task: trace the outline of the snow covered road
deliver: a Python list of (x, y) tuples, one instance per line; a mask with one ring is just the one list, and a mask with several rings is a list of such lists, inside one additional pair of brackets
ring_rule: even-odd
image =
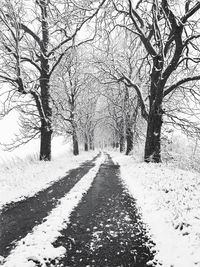
[(70, 217), (70, 222), (67, 227), (61, 231), (61, 235), (53, 245), (57, 247), (64, 246), (66, 250), (65, 256), (57, 262), (56, 266), (85, 267), (85, 266), (98, 267), (113, 267), (122, 266), (126, 267), (130, 266), (135, 267), (160, 266), (158, 262), (154, 262), (154, 244), (146, 234), (146, 225), (144, 225), (138, 212), (135, 201), (128, 193), (121, 181), (119, 165), (115, 165), (108, 155), (107, 159), (101, 167), (91, 187), (83, 198), (81, 202), (73, 212)]
[(35, 226), (43, 222), (50, 211), (58, 205), (61, 198), (71, 190), (74, 186), (83, 176), (87, 174), (90, 169), (94, 168), (96, 157), (94, 159), (83, 163), (80, 167), (71, 170), (66, 176), (61, 179), (57, 181), (46, 189), (39, 192), (34, 196), (21, 201), (12, 203), (4, 207), (0, 214), (0, 255), (4, 257), (8, 256), (10, 252), (16, 245), (17, 241), (26, 236), (33, 228)]
[(158, 266), (153, 262), (154, 254), (154, 244), (146, 234), (146, 227), (143, 223), (135, 205), (135, 201), (128, 193), (120, 179), (119, 166), (114, 164), (109, 156), (103, 154), (94, 162), (88, 162), (82, 165), (81, 167), (71, 171), (69, 175), (42, 192), (38, 193), (35, 197), (16, 203), (12, 206), (5, 209), (1, 215), (1, 232), (0, 245), (2, 258), (2, 266), (7, 267), (60, 266), (113, 266), (126, 266), (143, 267), (149, 264), (148, 266)]

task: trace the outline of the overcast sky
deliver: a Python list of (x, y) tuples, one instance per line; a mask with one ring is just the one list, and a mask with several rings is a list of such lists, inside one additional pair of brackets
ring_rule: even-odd
[(18, 132), (18, 122), (17, 124), (18, 117), (17, 112), (15, 112), (13, 111), (1, 120), (0, 121), (0, 143), (2, 143), (6, 142), (10, 140), (14, 137), (14, 134)]

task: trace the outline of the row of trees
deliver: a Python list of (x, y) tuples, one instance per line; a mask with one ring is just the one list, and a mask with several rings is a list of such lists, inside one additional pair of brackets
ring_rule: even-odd
[[(126, 155), (133, 149), (133, 143), (138, 140), (144, 128), (144, 121), (147, 126), (144, 158), (146, 162), (161, 162), (161, 131), (164, 119), (167, 124), (173, 123), (186, 130), (190, 129), (195, 134), (199, 131), (198, 122), (198, 108), (199, 96), (198, 81), (200, 77), (198, 68), (200, 60), (199, 41), (199, 17), (200, 1), (186, 0), (181, 2), (173, 0), (141, 0), (137, 1), (127, 0), (97, 0), (92, 2), (88, 0), (78, 1), (68, 0), (64, 1), (46, 0), (27, 1), (21, 0), (3, 0), (0, 6), (0, 51), (1, 55), (0, 64), (0, 81), (2, 85), (1, 91), (4, 96), (4, 114), (13, 109), (17, 109), (21, 113), (22, 127), (26, 142), (39, 135), (41, 140), (40, 153), (40, 160), (51, 160), (51, 140), (53, 132), (72, 135), (74, 155), (78, 154), (78, 135), (82, 137), (85, 149), (94, 148), (94, 138), (100, 128), (105, 124), (113, 141), (113, 146), (119, 146), (122, 152), (126, 143)], [(191, 120), (195, 113), (196, 118)]]
[[(112, 1), (109, 11), (109, 22), (104, 34), (107, 41), (107, 46), (104, 51), (105, 57), (109, 60), (98, 60), (101, 70), (104, 74), (104, 79), (105, 83), (114, 83), (123, 84), (124, 88), (124, 92), (133, 88), (137, 96), (137, 102), (141, 111), (141, 115), (147, 123), (147, 128), (144, 158), (146, 162), (152, 161), (157, 162), (161, 162), (161, 131), (163, 123), (163, 118), (167, 118), (166, 121), (170, 123), (177, 124), (185, 129), (192, 129), (193, 132), (198, 133), (199, 129), (197, 119), (191, 121), (185, 112), (185, 105), (180, 105), (178, 110), (176, 103), (180, 98), (180, 94), (184, 99), (192, 99), (198, 106), (199, 98), (198, 80), (200, 79), (198, 65), (199, 67), (199, 39), (200, 35), (199, 28), (199, 13), (200, 5), (199, 1), (169, 1), (165, 0), (139, 1)], [(190, 108), (190, 116), (199, 114)], [(173, 115), (171, 111), (172, 105), (174, 110)], [(116, 37), (120, 38), (116, 44)], [(123, 55), (125, 50), (126, 56)]]
[[(6, 102), (10, 102), (6, 107), (5, 113), (15, 108), (19, 109), (22, 113), (32, 117), (30, 122), (30, 117), (24, 121), (23, 126), (26, 130), (31, 129), (26, 135), (26, 142), (39, 135), (41, 140), (40, 151), (40, 160), (51, 160), (51, 141), (53, 130), (53, 103), (52, 99), (58, 92), (58, 86), (56, 89), (54, 84), (56, 72), (61, 70), (59, 85), (64, 88), (66, 94), (63, 98), (68, 98), (68, 105), (70, 116), (67, 120), (71, 123), (74, 141), (76, 142), (76, 128), (74, 120), (75, 98), (77, 91), (75, 78), (71, 76), (71, 69), (75, 63), (70, 58), (69, 54), (73, 54), (71, 51), (83, 44), (94, 39), (95, 32), (91, 35), (89, 31), (86, 37), (82, 37), (81, 31), (89, 22), (95, 24), (98, 17), (98, 13), (105, 1), (84, 1), (77, 3), (74, 1), (55, 1), (51, 0), (21, 1), (16, 1), (6, 0), (1, 2), (0, 13), (0, 45), (1, 61), (0, 78), (1, 84), (5, 84), (3, 91), (7, 96)], [(18, 104), (21, 98), (25, 99), (23, 107)], [(66, 73), (62, 66), (66, 63), (70, 64), (66, 68)], [(74, 153), (78, 153), (77, 145)], [(64, 78), (68, 75), (68, 82)], [(69, 90), (67, 83), (72, 87)], [(64, 121), (67, 118), (62, 114)], [(64, 106), (64, 109), (68, 108)], [(75, 79), (72, 83), (73, 78)]]

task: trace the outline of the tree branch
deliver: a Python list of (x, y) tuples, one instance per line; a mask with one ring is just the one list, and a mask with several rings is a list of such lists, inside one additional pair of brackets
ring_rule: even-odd
[(21, 57), (21, 62), (28, 62), (32, 65), (41, 73), (41, 69), (34, 61), (29, 58), (25, 57)]
[(125, 80), (127, 83), (125, 84), (129, 87), (133, 87), (135, 90), (138, 96), (139, 102), (141, 109), (141, 113), (143, 117), (147, 122), (148, 120), (148, 113), (147, 113), (143, 98), (141, 92), (139, 88), (136, 84), (132, 82), (130, 78), (129, 79), (126, 75), (122, 75), (124, 76), (122, 77), (117, 81), (121, 81)]
[(24, 32), (28, 33), (38, 44), (40, 47), (42, 51), (43, 49), (43, 45), (41, 39), (38, 37), (39, 36), (35, 34), (32, 30), (22, 23), (19, 23), (19, 27), (23, 30), (24, 30)]
[(200, 8), (200, 2), (197, 2), (199, 3), (195, 3), (197, 4), (195, 5), (181, 18), (181, 22), (184, 24), (188, 19), (189, 18), (197, 12)]
[(63, 45), (72, 40), (73, 40), (76, 35), (78, 31), (80, 31), (84, 24), (93, 18), (97, 15), (100, 9), (106, 1), (107, 0), (102, 0), (102, 1), (99, 5), (95, 12), (90, 16), (83, 21), (82, 22), (76, 29), (72, 35), (64, 40), (50, 51), (47, 56), (49, 57), (51, 55), (57, 50), (63, 46)]
[(185, 78), (172, 85), (167, 89), (166, 89), (164, 93), (164, 97), (170, 93), (174, 90), (179, 86), (187, 82), (200, 80), (200, 75), (196, 76)]

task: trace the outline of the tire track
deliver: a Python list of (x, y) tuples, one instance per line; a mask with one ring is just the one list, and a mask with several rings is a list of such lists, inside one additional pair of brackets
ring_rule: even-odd
[(130, 266), (135, 267), (158, 266), (153, 260), (155, 251), (153, 252), (154, 243), (148, 238), (146, 230), (146, 226), (142, 221), (134, 199), (129, 195), (124, 187), (120, 178), (120, 173), (119, 166), (114, 164), (109, 156), (107, 162), (102, 165), (91, 187), (85, 196), (82, 201), (72, 213), (70, 218), (70, 222), (67, 228), (61, 231), (61, 235), (54, 244), (55, 247), (64, 246), (67, 252), (62, 259), (58, 259), (50, 263), (54, 266), (86, 267), (84, 266), (105, 267)]
[(15, 246), (16, 242), (27, 235), (31, 231), (33, 227), (43, 222), (43, 220), (48, 214), (58, 203), (60, 198), (62, 198), (65, 194), (69, 192), (72, 187), (95, 165), (95, 161), (99, 154), (93, 160), (85, 162), (79, 167), (70, 171), (69, 171), (67, 175), (44, 190), (39, 192), (34, 196), (18, 202), (8, 205), (1, 211), (0, 218), (0, 256), (7, 257), (10, 252)]

